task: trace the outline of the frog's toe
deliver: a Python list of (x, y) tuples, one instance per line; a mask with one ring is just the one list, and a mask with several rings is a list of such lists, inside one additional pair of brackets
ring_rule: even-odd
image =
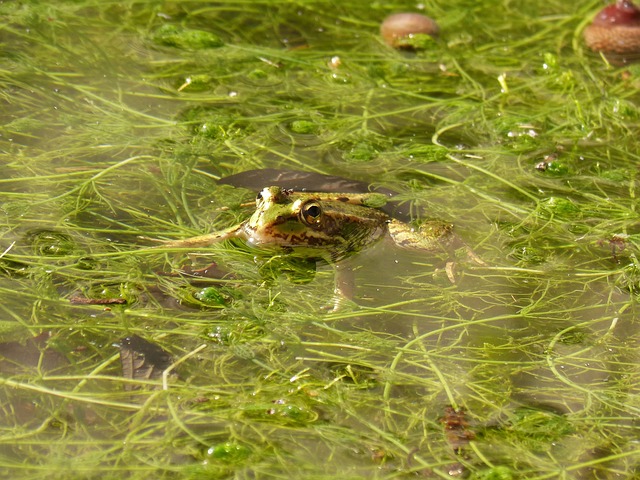
[(473, 263), (479, 266), (487, 266), (487, 263), (480, 258), (470, 247), (466, 246), (466, 250), (467, 258)]
[(344, 296), (345, 295), (335, 294), (329, 303), (321, 307), (321, 311), (328, 313), (334, 313), (345, 310), (349, 308), (357, 305), (353, 300)]
[(447, 277), (452, 284), (456, 283), (455, 273), (455, 269), (456, 263), (452, 261), (448, 261), (445, 265), (445, 271), (447, 275)]

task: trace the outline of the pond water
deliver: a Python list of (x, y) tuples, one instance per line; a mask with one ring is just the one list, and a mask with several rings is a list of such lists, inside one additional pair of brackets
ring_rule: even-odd
[[(88, 478), (536, 478), (634, 478), (639, 474), (638, 417), (640, 412), (639, 323), (635, 313), (640, 285), (637, 199), (639, 69), (634, 65), (613, 66), (583, 46), (581, 32), (601, 2), (520, 1), (419, 3), (343, 1), (161, 2), (123, 1), (0, 2), (0, 292), (0, 473), (16, 478)], [(443, 255), (408, 251), (384, 241), (352, 258), (356, 296), (334, 312), (325, 308), (333, 299), (334, 267), (257, 253), (231, 241), (195, 251), (157, 248), (157, 240), (181, 239), (230, 227), (249, 217), (256, 191), (216, 183), (222, 177), (266, 167), (335, 175), (394, 190), (415, 223), (434, 218), (451, 223), (465, 247)], [(424, 12), (437, 20), (442, 34), (416, 51), (392, 49), (379, 37), (379, 24), (388, 14), (401, 11)]]

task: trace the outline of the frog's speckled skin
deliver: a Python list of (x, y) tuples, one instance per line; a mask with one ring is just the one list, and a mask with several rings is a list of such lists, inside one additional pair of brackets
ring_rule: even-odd
[(340, 306), (345, 298), (352, 298), (354, 289), (353, 272), (346, 259), (368, 246), (384, 238), (392, 239), (398, 246), (430, 252), (449, 248), (456, 243), (451, 224), (434, 220), (427, 222), (417, 230), (379, 210), (386, 202), (387, 196), (378, 193), (354, 194), (297, 192), (279, 187), (274, 186), (263, 189), (257, 196), (255, 212), (247, 221), (223, 231), (182, 240), (164, 243), (164, 247), (189, 248), (202, 247), (233, 238), (242, 239), (248, 244), (259, 249), (279, 249), (312, 259), (322, 259), (334, 265), (336, 274), (335, 298), (330, 308), (334, 310)]

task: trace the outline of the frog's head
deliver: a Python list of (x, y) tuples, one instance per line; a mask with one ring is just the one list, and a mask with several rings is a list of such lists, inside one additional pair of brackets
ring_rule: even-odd
[(295, 193), (291, 190), (273, 186), (265, 188), (256, 196), (256, 210), (249, 220), (247, 226), (251, 233), (249, 242), (256, 245), (272, 244), (277, 245), (306, 245), (312, 242), (311, 238), (320, 236), (324, 215), (321, 204), (310, 194)]
[(272, 246), (287, 247), (312, 248), (317, 255), (323, 249), (322, 255), (328, 255), (335, 259), (349, 255), (363, 246), (381, 237), (386, 230), (387, 215), (375, 208), (365, 206), (370, 200), (369, 195), (363, 198), (346, 195), (298, 192), (273, 186), (263, 189), (258, 195), (256, 201), (256, 210), (250, 219), (244, 224), (244, 230), (248, 243), (256, 246), (267, 247)]

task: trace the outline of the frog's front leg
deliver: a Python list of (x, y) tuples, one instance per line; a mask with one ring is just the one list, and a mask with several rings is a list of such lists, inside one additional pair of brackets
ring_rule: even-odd
[(242, 224), (237, 226), (217, 232), (180, 240), (169, 241), (163, 242), (162, 247), (167, 248), (193, 248), (204, 247), (230, 239), (235, 238), (245, 238), (246, 234), (244, 230), (244, 225)]
[(348, 302), (353, 300), (355, 296), (355, 276), (352, 262), (348, 258), (333, 265), (334, 273), (334, 294), (330, 303), (322, 307), (322, 309), (331, 312), (335, 312), (341, 309)]

